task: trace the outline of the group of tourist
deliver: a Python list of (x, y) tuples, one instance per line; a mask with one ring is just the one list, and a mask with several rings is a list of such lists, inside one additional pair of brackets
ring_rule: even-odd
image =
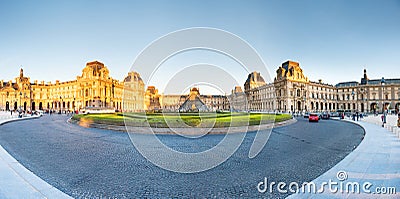
[(358, 112), (356, 112), (352, 114), (352, 120), (354, 121), (358, 121), (362, 119), (363, 119), (363, 114)]
[(398, 114), (397, 126), (400, 128), (400, 111)]
[(44, 113), (46, 113), (50, 115), (55, 114), (64, 114), (68, 116), (71, 115), (77, 114), (79, 113), (78, 111), (62, 110), (63, 111), (59, 110), (58, 111), (56, 110), (49, 110)]

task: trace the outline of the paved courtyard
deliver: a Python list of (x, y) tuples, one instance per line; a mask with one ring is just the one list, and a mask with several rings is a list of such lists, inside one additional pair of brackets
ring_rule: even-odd
[[(187, 197), (245, 197), (249, 198), (262, 197), (284, 197), (288, 194), (272, 193), (258, 193), (256, 185), (266, 177), (272, 181), (289, 183), (293, 181), (298, 182), (311, 181), (334, 166), (348, 154), (359, 144), (364, 134), (363, 129), (353, 124), (329, 120), (324, 120), (317, 123), (311, 123), (301, 118), (296, 124), (274, 129), (267, 144), (261, 153), (254, 159), (248, 159), (248, 152), (256, 133), (248, 133), (243, 143), (236, 153), (223, 164), (215, 168), (204, 172), (192, 174), (181, 174), (164, 170), (153, 165), (140, 155), (132, 145), (127, 134), (113, 131), (83, 128), (66, 122), (67, 117), (56, 115), (43, 117), (39, 119), (6, 124), (0, 127), (0, 144), (16, 159), (27, 168), (47, 182), (69, 195), (77, 198), (92, 197)], [(222, 139), (223, 135), (210, 135), (196, 141), (181, 138), (177, 136), (165, 135), (159, 138), (168, 145), (183, 150), (203, 150), (214, 145)]]

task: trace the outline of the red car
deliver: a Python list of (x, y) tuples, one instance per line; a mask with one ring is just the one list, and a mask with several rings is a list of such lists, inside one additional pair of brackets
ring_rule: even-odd
[(319, 120), (319, 116), (316, 114), (310, 114), (309, 117), (309, 122), (318, 122)]

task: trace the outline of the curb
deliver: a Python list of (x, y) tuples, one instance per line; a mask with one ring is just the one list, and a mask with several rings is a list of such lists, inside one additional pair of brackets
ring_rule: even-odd
[(39, 114), (39, 116), (37, 115), (29, 117), (17, 118), (13, 118), (2, 121), (0, 121), (0, 125), (7, 124), (7, 123), (19, 121), (33, 119), (37, 119), (41, 117)]
[[(344, 119), (340, 119), (334, 118), (336, 119), (332, 119), (338, 121), (345, 122), (357, 125), (358, 126), (364, 130), (363, 138), (364, 138), (366, 134), (366, 130), (365, 129), (362, 125), (355, 121), (351, 120)], [(359, 146), (361, 144), (360, 142)]]
[[(0, 187), (0, 196), (8, 198), (69, 198), (73, 198), (66, 194), (49, 184), (45, 181), (26, 168), (21, 164), (14, 158), (0, 145), (0, 162), (3, 162), (12, 172), (4, 174), (10, 177), (5, 181), (9, 180), (13, 182), (5, 184), (9, 184), (4, 187)], [(37, 119), (42, 116), (31, 116), (33, 117), (19, 118), (14, 118), (10, 119), (0, 122), (0, 126), (1, 125), (12, 122), (23, 121), (21, 120)], [(20, 178), (15, 180), (15, 177)]]

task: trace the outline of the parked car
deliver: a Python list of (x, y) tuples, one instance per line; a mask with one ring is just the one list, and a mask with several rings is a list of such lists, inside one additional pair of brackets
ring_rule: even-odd
[(338, 112), (332, 112), (331, 114), (330, 112), (330, 117), (339, 117), (340, 116)]
[(304, 118), (309, 118), (309, 113), (307, 112), (304, 114)]
[(321, 114), (321, 119), (330, 119), (330, 114), (326, 112), (325, 112)]
[(319, 117), (318, 114), (309, 114), (309, 122), (318, 122), (319, 121)]

